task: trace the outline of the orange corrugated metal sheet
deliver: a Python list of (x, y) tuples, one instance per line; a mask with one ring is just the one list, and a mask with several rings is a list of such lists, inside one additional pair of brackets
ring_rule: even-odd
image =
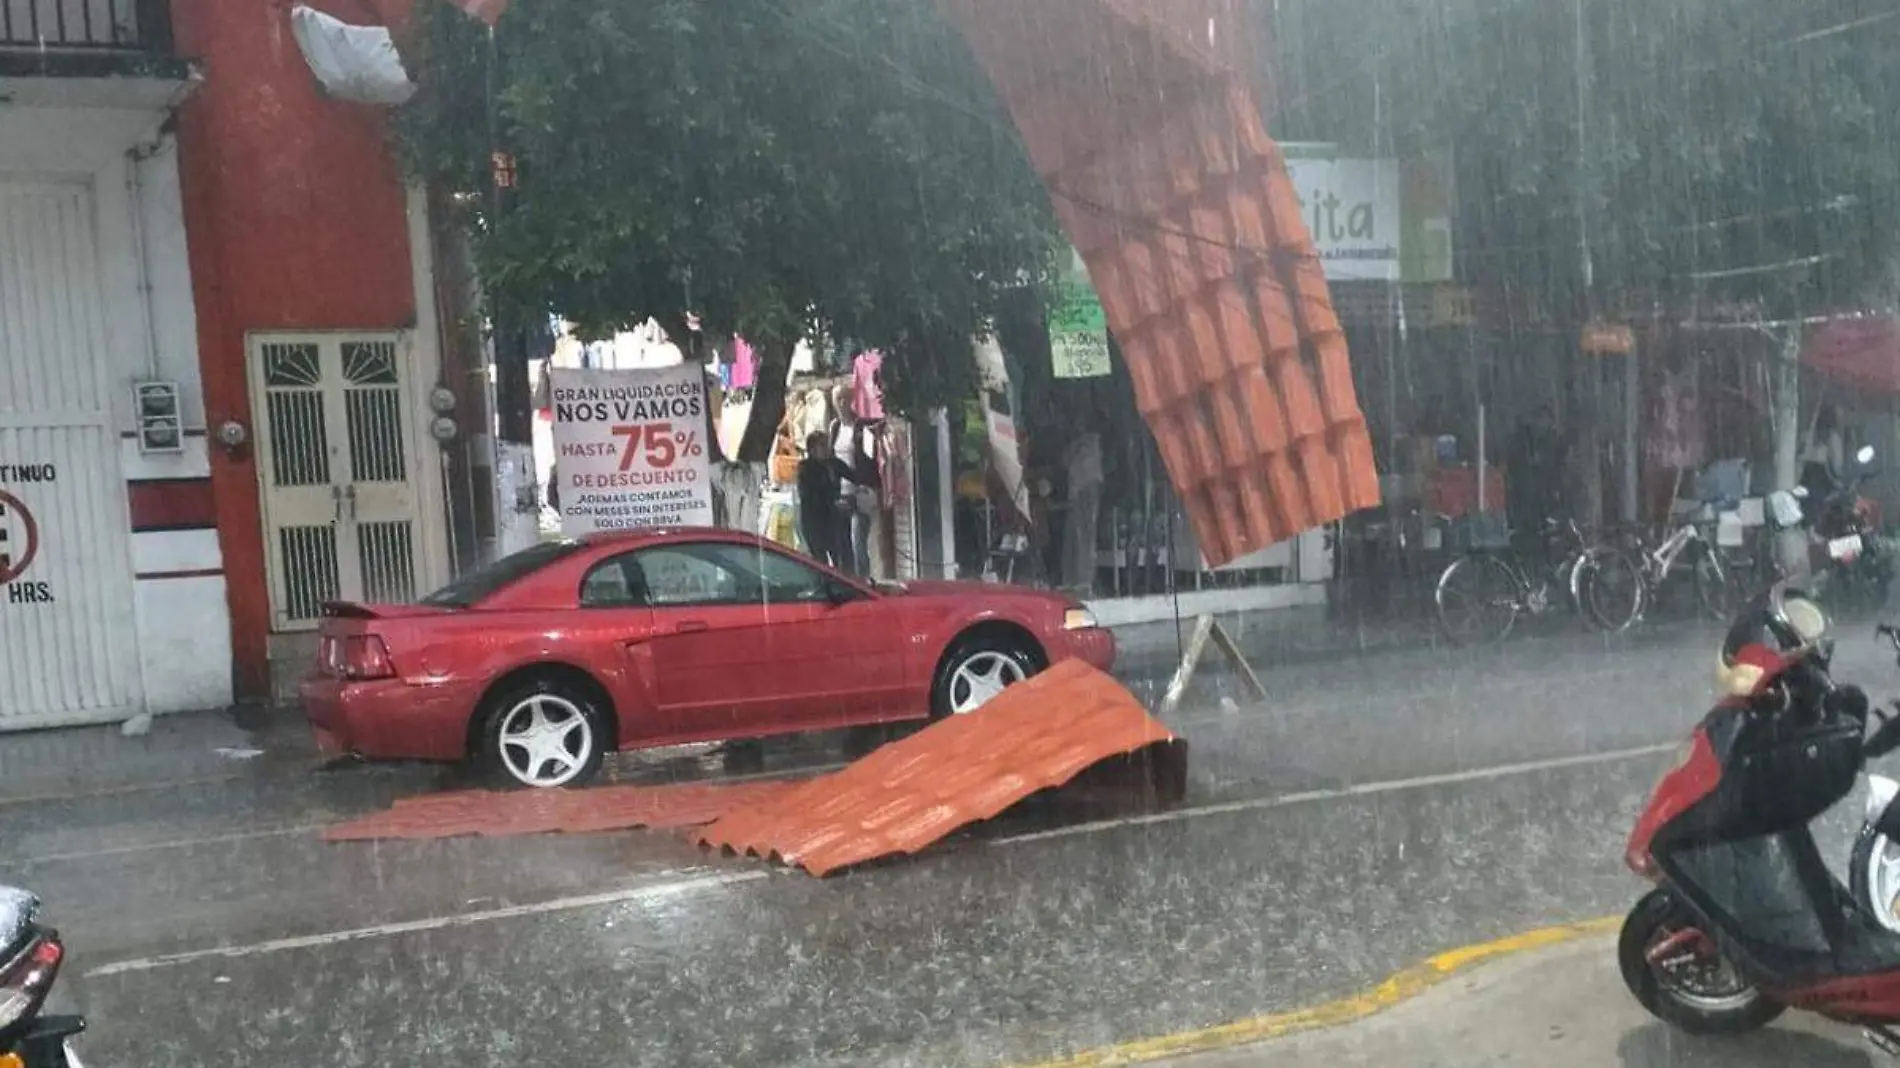
[(653, 786), (623, 785), (571, 790), (499, 791), (460, 791), (398, 800), (390, 809), (325, 828), (323, 838), (332, 841), (388, 839), (431, 839), (474, 835), (492, 837), (547, 833), (582, 833), (635, 828), (681, 828), (708, 823), (736, 807), (761, 803), (796, 788), (798, 782), (762, 781), (758, 782), (677, 784)]
[(701, 845), (778, 859), (819, 876), (885, 856), (917, 852), (964, 825), (993, 816), (1032, 793), (1064, 783), (1105, 760), (1158, 745), (1179, 749), (1183, 744), (1110, 677), (1077, 661), (1067, 661), (1024, 683), (1014, 686), (974, 713), (943, 719), (910, 737), (886, 745), (844, 769), (746, 807), (734, 809), (692, 835)]
[(1083, 256), (1130, 370), (1137, 398), (1205, 556), (1216, 566), (1380, 501), (1370, 438), (1355, 395), (1345, 340), (1279, 148), (1269, 137), (1245, 70), (1247, 29), (1236, 0), (939, 0), (966, 35), (1014, 118), (1066, 232)]

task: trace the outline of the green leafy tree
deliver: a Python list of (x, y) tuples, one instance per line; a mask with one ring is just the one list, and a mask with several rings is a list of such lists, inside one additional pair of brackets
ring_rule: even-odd
[(887, 349), (891, 392), (899, 403), (940, 402), (967, 392), (973, 374), (969, 347), (1004, 293), (1044, 277), (1057, 232), (1046, 198), (1006, 114), (962, 41), (931, 4), (908, 0), (538, 0), (514, 4), (494, 34), (493, 138), (515, 156), (519, 181), (499, 213), (489, 211), (488, 33), (443, 4), (423, 5), (413, 56), (424, 89), (400, 123), (412, 169), (461, 192), (474, 217), (483, 282), (506, 307), (561, 314), (596, 337), (653, 314), (675, 329), (683, 312), (696, 311), (711, 328), (740, 331), (762, 348), (761, 394), (741, 454), (761, 459), (783, 407), (783, 373), (796, 339), (814, 332)]
[[(1569, 329), (1591, 314), (1662, 313), (1680, 319), (1754, 319), (1781, 344), (1780, 422), (1792, 424), (1793, 364), (1803, 319), (1842, 310), (1891, 307), (1900, 187), (1900, 15), (1860, 0), (1765, 5), (1741, 0), (1282, 0), (1274, 17), (1282, 107), (1274, 131), (1283, 137), (1345, 142), (1353, 150), (1406, 154), (1449, 150), (1457, 166), (1461, 275)], [(1792, 466), (1792, 436), (1783, 429), (1778, 468)]]
[(1276, 37), (1287, 67), (1279, 82), (1288, 99), (1276, 133), (1404, 154), (1449, 150), (1457, 162), (1466, 276), (1532, 291), (1553, 310), (1573, 314), (1589, 292), (1605, 311), (1752, 303), (1773, 317), (1887, 299), (1900, 176), (1900, 19), (1854, 0), (1778, 5), (1728, 0), (1539, 0), (1501, 5), (1470, 0), (1289, 0)]

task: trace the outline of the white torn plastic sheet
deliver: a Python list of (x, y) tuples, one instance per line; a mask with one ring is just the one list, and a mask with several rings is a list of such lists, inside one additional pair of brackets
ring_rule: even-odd
[(387, 27), (350, 25), (307, 6), (297, 4), (291, 12), (293, 34), (306, 61), (327, 94), (338, 99), (371, 104), (399, 105), (408, 101), (416, 91), (405, 70)]
[(30, 925), (35, 921), (40, 903), (37, 897), (25, 890), (0, 885), (0, 959), (5, 959), (18, 945)]

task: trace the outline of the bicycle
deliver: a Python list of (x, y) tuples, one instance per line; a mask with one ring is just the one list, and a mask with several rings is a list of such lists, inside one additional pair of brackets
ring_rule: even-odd
[(1559, 601), (1582, 616), (1582, 590), (1591, 549), (1576, 522), (1549, 520), (1531, 538), (1537, 542), (1538, 556), (1558, 561), (1533, 583), (1524, 565), (1524, 555), (1513, 546), (1501, 549), (1479, 548), (1465, 552), (1446, 566), (1437, 580), (1434, 597), (1439, 628), (1454, 646), (1502, 641), (1511, 633), (1520, 615), (1541, 616), (1555, 610)]
[(1710, 619), (1727, 621), (1740, 601), (1738, 583), (1744, 579), (1725, 562), (1724, 554), (1702, 530), (1712, 519), (1712, 510), (1706, 506), (1652, 546), (1653, 536), (1636, 532), (1629, 548), (1607, 545), (1595, 549), (1589, 564), (1590, 579), (1584, 586), (1581, 597), (1588, 619), (1601, 630), (1619, 634), (1643, 619), (1666, 582), (1685, 564), (1689, 567), (1699, 610)]

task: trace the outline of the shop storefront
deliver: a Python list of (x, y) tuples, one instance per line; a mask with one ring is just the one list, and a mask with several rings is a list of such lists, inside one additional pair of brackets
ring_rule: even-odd
[(978, 343), (974, 354), (982, 392), (948, 417), (948, 505), (956, 575), (1063, 589), (1087, 601), (1105, 625), (1128, 625), (1208, 612), (1233, 612), (1323, 602), (1331, 570), (1328, 533), (1320, 529), (1214, 569), (1200, 552), (1163, 469), (1152, 435), (1136, 406), (1124, 362), (1104, 337), (1104, 359), (1078, 359), (1070, 327), (1089, 318), (1060, 307), (1047, 323), (1027, 299), (1000, 316), (995, 338)]
[[(843, 570), (877, 581), (936, 575), (925, 562), (917, 505), (916, 432), (909, 422), (884, 410), (880, 352), (799, 342), (788, 374), (785, 406), (767, 463), (734, 462), (752, 416), (762, 360), (744, 337), (696, 337), (694, 359), (702, 363), (709, 406), (709, 433), (720, 447), (713, 471), (715, 521), (722, 526), (747, 530), (838, 564)], [(585, 344), (564, 331), (551, 358), (533, 369), (537, 392), (533, 478), (542, 488), (557, 484), (558, 467), (552, 439), (546, 375), (549, 368), (654, 369), (677, 366), (688, 359), (656, 322), (603, 341)], [(817, 434), (856, 476), (839, 480), (839, 498), (827, 507), (827, 546), (812, 546), (807, 535), (816, 525), (801, 521), (800, 466), (807, 458), (806, 443)], [(543, 490), (538, 499), (542, 535), (551, 537), (559, 528), (558, 501)]]
[[(1104, 622), (1127, 624), (1189, 615), (1323, 603), (1335, 574), (1340, 524), (1316, 529), (1215, 568), (1208, 566), (1170, 484), (1119, 354), (1101, 326), (1100, 307), (1086, 291), (1076, 292), (1072, 273), (1045, 319), (1041, 308), (1009, 307), (998, 319), (1001, 360), (978, 358), (989, 387), (962, 418), (954, 418), (955, 553), (959, 574), (1066, 588), (1086, 597)], [(1403, 283), (1450, 278), (1450, 239), (1443, 169), (1389, 160), (1342, 158), (1330, 145), (1287, 146), (1290, 172), (1346, 325), (1355, 368), (1392, 348), (1389, 336), (1404, 328), (1394, 298)], [(1369, 418), (1381, 407), (1376, 393), (1362, 380), (1355, 384)]]

